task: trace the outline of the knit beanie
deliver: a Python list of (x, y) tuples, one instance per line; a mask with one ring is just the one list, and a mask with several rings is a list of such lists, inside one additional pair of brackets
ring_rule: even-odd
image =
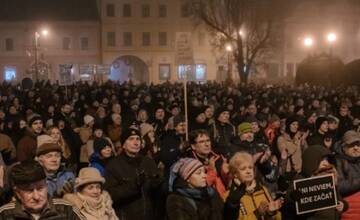
[(220, 106), (222, 107), (217, 108), (214, 115), (215, 119), (219, 119), (217, 118), (219, 117), (221, 113), (225, 112), (229, 112), (230, 114), (230, 111), (224, 106)]
[(80, 170), (79, 173), (78, 177), (75, 180), (75, 188), (77, 189), (81, 186), (85, 185), (89, 183), (100, 183), (104, 184), (105, 183), (105, 179), (101, 176), (100, 172), (95, 168), (91, 167), (85, 167)]
[(40, 115), (36, 114), (32, 114), (28, 119), (28, 125), (31, 127), (34, 122), (38, 120), (41, 120), (42, 122), (42, 119)]
[(148, 132), (149, 134), (149, 132), (154, 130), (153, 126), (147, 123), (142, 123), (140, 126), (141, 136), (144, 137)]
[(94, 121), (94, 117), (93, 117), (90, 115), (85, 115), (83, 119), (84, 120), (84, 124), (87, 125), (92, 121)]
[(61, 154), (62, 150), (61, 146), (55, 143), (45, 143), (43, 144), (38, 147), (37, 146), (36, 152), (36, 156), (38, 156), (49, 153), (50, 152), (60, 152)]
[(94, 152), (98, 153), (102, 152), (100, 151), (107, 146), (111, 147), (109, 146), (111, 146), (108, 140), (104, 138), (95, 138), (94, 141), (93, 146), (94, 144)]
[(51, 136), (47, 135), (40, 135), (38, 136), (37, 137), (37, 147), (38, 147), (46, 143), (54, 143), (54, 139)]
[(249, 132), (252, 132), (252, 126), (251, 124), (247, 122), (245, 122), (241, 123), (238, 127), (238, 133), (241, 134)]
[(181, 177), (185, 181), (189, 179), (192, 174), (198, 169), (203, 166), (204, 166), (200, 161), (192, 158), (182, 158), (179, 160), (174, 164), (172, 166), (170, 169), (169, 186), (169, 190), (172, 191), (173, 191), (173, 189), (174, 183), (177, 177)]
[(10, 180), (15, 186), (22, 185), (27, 185), (43, 180), (45, 180), (46, 176), (43, 167), (36, 161), (31, 160), (33, 161), (25, 161), (18, 163), (11, 168), (10, 173)]
[(174, 128), (179, 124), (183, 122), (185, 122), (185, 117), (183, 115), (179, 114), (180, 115), (176, 115), (173, 120), (173, 124)]
[(139, 130), (131, 128), (130, 128), (126, 130), (121, 134), (121, 144), (123, 145), (127, 139), (131, 136), (139, 136), (141, 139), (141, 135), (139, 131)]
[(319, 130), (319, 129), (324, 122), (329, 120), (326, 118), (328, 117), (321, 116), (317, 118), (315, 122), (315, 125), (316, 131)]

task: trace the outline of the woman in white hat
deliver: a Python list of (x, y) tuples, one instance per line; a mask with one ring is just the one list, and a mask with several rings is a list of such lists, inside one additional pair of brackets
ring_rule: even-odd
[(102, 189), (105, 179), (100, 175), (99, 171), (95, 168), (90, 167), (86, 167), (81, 169), (78, 176), (75, 181), (75, 186), (77, 193), (65, 194), (64, 199), (76, 206), (86, 218), (88, 220), (116, 220), (120, 219), (116, 216), (114, 209), (112, 207), (112, 201), (110, 195), (106, 191)]

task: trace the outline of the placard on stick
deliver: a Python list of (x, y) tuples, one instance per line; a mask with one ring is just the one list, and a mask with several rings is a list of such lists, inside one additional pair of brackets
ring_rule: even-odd
[(325, 175), (308, 178), (296, 180), (294, 182), (294, 189), (300, 192), (300, 199), (296, 203), (296, 210), (297, 214), (302, 214), (316, 211), (321, 210), (332, 208), (337, 206), (337, 200), (335, 184), (333, 174), (328, 174), (330, 175)]

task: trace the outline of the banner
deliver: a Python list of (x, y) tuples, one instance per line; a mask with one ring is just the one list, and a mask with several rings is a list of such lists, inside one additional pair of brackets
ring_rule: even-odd
[(59, 67), (59, 75), (60, 77), (59, 84), (63, 86), (71, 85), (72, 83), (71, 68), (72, 70), (73, 64), (60, 64)]
[(302, 214), (312, 212), (319, 210), (327, 209), (332, 208), (337, 206), (337, 198), (334, 180), (334, 177), (331, 173), (330, 175), (326, 175), (313, 177), (304, 179), (294, 180), (294, 189), (298, 191), (301, 195), (299, 199), (296, 203), (296, 210), (297, 214)]
[(177, 65), (185, 64), (190, 65), (194, 64), (193, 51), (192, 43), (192, 39), (191, 32), (176, 32), (176, 61)]

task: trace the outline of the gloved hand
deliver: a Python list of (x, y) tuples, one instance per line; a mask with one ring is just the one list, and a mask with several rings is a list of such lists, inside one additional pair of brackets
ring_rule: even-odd
[(65, 182), (62, 186), (57, 189), (56, 194), (60, 197), (61, 197), (66, 194), (69, 193), (73, 193), (74, 189), (74, 185), (73, 181), (69, 180)]
[(234, 183), (233, 182), (230, 188), (229, 197), (228, 195), (227, 201), (234, 205), (236, 204), (240, 204), (240, 199), (245, 193), (245, 185), (243, 184), (238, 185)]

